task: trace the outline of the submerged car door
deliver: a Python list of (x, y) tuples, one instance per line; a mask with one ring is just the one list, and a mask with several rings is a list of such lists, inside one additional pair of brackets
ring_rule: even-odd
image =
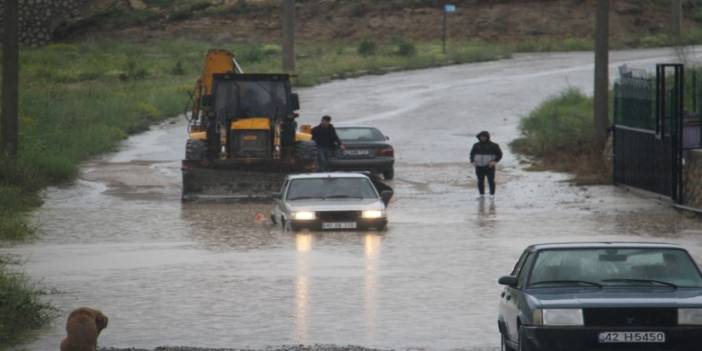
[(521, 256), (510, 275), (518, 278), (518, 283), (516, 287), (505, 286), (503, 292), (501, 293), (500, 312), (504, 320), (506, 331), (506, 337), (516, 343), (518, 339), (518, 325), (517, 321), (519, 317), (520, 305), (519, 307), (520, 301), (523, 301), (523, 297), (520, 291), (522, 287), (525, 270), (524, 268), (531, 253), (527, 249)]

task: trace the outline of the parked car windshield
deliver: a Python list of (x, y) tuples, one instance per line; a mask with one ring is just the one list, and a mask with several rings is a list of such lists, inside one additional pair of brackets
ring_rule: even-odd
[(291, 201), (307, 199), (342, 199), (346, 198), (367, 199), (377, 199), (378, 196), (371, 182), (365, 178), (309, 178), (307, 179), (296, 179), (291, 181), (286, 199)]
[(340, 127), (336, 128), (339, 138), (343, 141), (386, 141), (385, 137), (379, 130), (375, 128), (355, 127)]
[(656, 248), (628, 248), (624, 249), (608, 248), (592, 248), (590, 249), (544, 250), (538, 253), (529, 278), (529, 287), (550, 287), (567, 285), (604, 287), (639, 286), (693, 287), (702, 288), (702, 277), (695, 263), (685, 251), (676, 249)]

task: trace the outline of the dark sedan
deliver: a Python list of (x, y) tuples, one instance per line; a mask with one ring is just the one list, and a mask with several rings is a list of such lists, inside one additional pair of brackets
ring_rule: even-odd
[(644, 243), (571, 243), (534, 245), (525, 250), (510, 275), (500, 278), (499, 283), (505, 286), (501, 296), (498, 324), (504, 350), (532, 351), (537, 350), (700, 350), (702, 335), (702, 273), (687, 251), (676, 245)]
[(334, 157), (330, 159), (330, 167), (335, 170), (344, 171), (364, 171), (378, 174), (382, 174), (385, 179), (389, 180), (394, 178), (394, 148), (388, 143), (389, 138), (376, 128), (363, 126), (337, 126), (336, 130), (339, 137), (345, 146), (345, 150), (338, 150)]

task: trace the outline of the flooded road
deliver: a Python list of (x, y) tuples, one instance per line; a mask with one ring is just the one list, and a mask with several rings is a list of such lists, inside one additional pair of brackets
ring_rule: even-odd
[[(509, 272), (524, 247), (539, 242), (604, 240), (663, 241), (681, 243), (702, 262), (702, 221), (671, 209), (668, 204), (638, 197), (614, 186), (576, 187), (565, 184), (566, 174), (524, 172), (515, 156), (508, 152), (498, 169), (498, 198), (493, 202), (475, 201), (475, 177), (467, 165), (469, 147), (478, 131), (488, 129), (505, 150), (516, 134), (517, 121), (546, 97), (570, 86), (592, 90), (592, 54), (588, 53), (522, 55), (509, 60), (339, 81), (301, 91), (302, 122), (315, 123), (323, 113), (333, 115), (336, 123), (373, 124), (389, 135), (398, 155), (394, 198), (389, 208), (390, 226), (385, 233), (289, 233), (257, 220), (257, 214), (268, 214), (268, 204), (180, 204), (180, 165), (186, 133), (184, 120), (176, 119), (126, 141), (120, 152), (86, 164), (76, 184), (47, 190), (45, 204), (34, 216), (42, 237), (35, 243), (0, 250), (24, 259), (24, 270), (43, 286), (57, 290), (47, 297), (63, 314), (27, 350), (55, 350), (63, 335), (63, 315), (80, 305), (99, 307), (111, 318), (109, 326), (100, 337), (101, 346), (152, 348), (161, 345), (189, 345), (203, 347), (259, 347), (289, 344), (350, 344), (381, 348), (492, 349), (498, 346), (496, 319), (499, 288), (496, 278)], [(620, 63), (642, 68), (674, 59), (671, 49), (613, 53), (613, 71)]]

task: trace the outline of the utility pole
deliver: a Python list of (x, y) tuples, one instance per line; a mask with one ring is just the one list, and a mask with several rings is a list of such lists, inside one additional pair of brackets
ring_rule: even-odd
[(4, 8), (4, 25), (2, 55), (2, 106), (0, 126), (0, 156), (5, 156), (12, 160), (16, 159), (18, 147), (18, 80), (19, 76), (18, 53), (19, 49), (18, 38), (18, 0), (6, 0)]
[(282, 59), (283, 71), (287, 73), (295, 73), (295, 0), (282, 0), (282, 37), (283, 42), (282, 49)]
[(447, 12), (445, 6), (442, 11), (443, 15), (442, 38), (442, 50), (443, 54), (446, 54), (446, 50), (447, 32)]
[(598, 147), (604, 147), (607, 139), (607, 131), (609, 127), (609, 27), (609, 0), (598, 0), (596, 12), (595, 45), (595, 66), (594, 89), (594, 135)]
[(672, 12), (671, 31), (671, 35), (675, 41), (678, 45), (681, 38), (682, 16), (682, 0), (672, 0)]

